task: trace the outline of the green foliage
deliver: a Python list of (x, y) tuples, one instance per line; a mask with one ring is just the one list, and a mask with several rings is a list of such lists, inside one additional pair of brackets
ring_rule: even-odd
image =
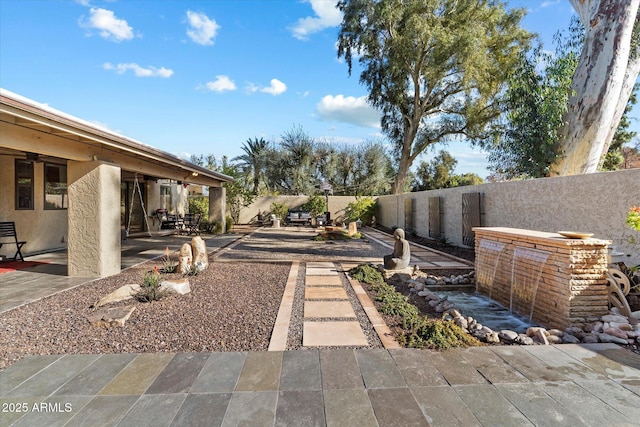
[(312, 217), (316, 217), (322, 215), (326, 210), (326, 200), (324, 196), (320, 195), (312, 195), (306, 203), (301, 206), (302, 210), (310, 213)]
[(375, 300), (382, 302), (381, 310), (383, 313), (394, 316), (397, 315), (407, 318), (417, 317), (419, 314), (418, 308), (414, 305), (408, 302), (408, 298), (397, 291), (394, 287), (383, 282), (372, 286), (376, 294)]
[(373, 197), (366, 196), (364, 197), (356, 197), (356, 200), (348, 204), (345, 210), (345, 215), (348, 221), (357, 221), (359, 218), (363, 223), (368, 224), (375, 213), (376, 201)]
[(241, 147), (245, 154), (244, 154), (233, 159), (235, 161), (241, 161), (240, 166), (247, 180), (250, 178), (253, 183), (253, 187), (252, 191), (254, 195), (258, 194), (261, 180), (266, 171), (266, 157), (269, 147), (269, 143), (262, 138), (256, 138), (252, 139), (248, 139)]
[(223, 230), (222, 225), (222, 223), (218, 221), (214, 221), (214, 222), (210, 224), (210, 231), (214, 234), (221, 234)]
[(395, 146), (399, 166), (394, 185), (394, 193), (402, 192), (409, 169), (415, 159), (430, 145), (458, 136), (464, 136), (473, 141), (487, 139), (486, 124), (500, 114), (499, 102), (507, 72), (514, 67), (520, 50), (527, 45), (531, 35), (518, 26), (525, 10), (519, 9), (505, 10), (503, 2), (468, 0), (339, 0), (338, 7), (344, 14), (338, 40), (338, 55), (345, 59), (351, 73), (353, 60), (357, 57), (362, 69), (360, 81), (369, 91), (368, 102), (382, 113), (382, 130)]
[(379, 311), (392, 316), (398, 316), (402, 317), (403, 331), (398, 338), (398, 342), (405, 347), (420, 348), (426, 348), (442, 350), (454, 347), (464, 347), (481, 345), (481, 343), (451, 321), (429, 319), (425, 316), (421, 316), (417, 307), (409, 302), (407, 297), (399, 293), (394, 287), (383, 282), (371, 286), (376, 293), (375, 299), (382, 303)]
[(629, 209), (625, 223), (630, 227), (635, 230), (636, 230), (640, 231), (640, 206), (638, 207), (633, 207)]
[(467, 333), (452, 321), (439, 320), (429, 319), (425, 316), (416, 316), (414, 317), (405, 317), (404, 326), (405, 331), (399, 336), (398, 341), (401, 345), (414, 348), (425, 348), (443, 350), (456, 347), (465, 347), (482, 345), (478, 340)]
[(349, 270), (348, 272), (351, 277), (363, 283), (373, 284), (383, 282), (383, 278), (380, 272), (374, 267), (370, 265), (362, 264)]
[(154, 267), (153, 271), (147, 272), (143, 277), (143, 282), (140, 290), (135, 296), (139, 301), (144, 302), (150, 302), (159, 300), (165, 296), (166, 296), (166, 292), (162, 291), (160, 288), (160, 282), (161, 276), (159, 271), (157, 267)]
[(485, 181), (476, 174), (470, 173), (459, 175), (453, 173), (458, 161), (447, 151), (443, 150), (429, 162), (422, 161), (418, 167), (416, 172), (418, 184), (416, 186), (417, 191), (446, 188), (469, 185), (476, 185), (481, 184)]
[(275, 202), (271, 204), (270, 209), (271, 214), (273, 214), (282, 221), (286, 218), (288, 214), (289, 208), (287, 205), (281, 203)]
[(607, 152), (603, 157), (601, 162), (602, 164), (601, 170), (611, 171), (620, 169), (624, 167), (624, 162), (625, 158), (623, 153), (623, 149), (625, 145), (630, 143), (637, 135), (636, 131), (629, 130), (631, 123), (629, 116), (629, 114), (637, 102), (637, 93), (640, 88), (640, 84), (636, 83), (630, 97), (615, 133), (611, 144)]
[(233, 218), (231, 216), (227, 215), (225, 218), (225, 230), (226, 232), (230, 232), (232, 230), (235, 223)]
[(195, 196), (189, 196), (188, 203), (189, 201), (189, 212), (195, 214), (199, 214), (203, 218), (207, 218), (209, 211), (209, 198), (201, 195)]
[[(491, 144), (483, 146), (490, 152), (489, 158), (490, 168), (507, 179), (526, 177), (544, 177), (550, 175), (551, 167), (558, 157), (555, 145), (559, 138), (570, 93), (571, 80), (579, 59), (578, 55), (572, 51), (554, 56), (542, 50), (542, 46), (538, 46), (528, 55), (522, 55), (510, 78), (505, 102), (507, 113), (503, 122), (495, 127), (496, 137)], [(539, 72), (540, 65), (544, 64), (544, 73)]]
[(225, 155), (219, 163), (213, 154), (205, 156), (201, 156), (191, 155), (191, 161), (196, 164), (221, 173), (234, 178), (233, 182), (223, 183), (226, 190), (226, 205), (235, 223), (239, 222), (240, 213), (243, 208), (249, 206), (253, 201), (255, 196), (247, 184), (247, 177), (238, 165), (230, 163)]

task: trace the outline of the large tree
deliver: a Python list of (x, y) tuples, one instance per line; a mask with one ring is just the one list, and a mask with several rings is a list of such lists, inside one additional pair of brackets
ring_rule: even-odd
[(338, 39), (338, 56), (344, 58), (351, 74), (354, 59), (358, 60), (363, 69), (359, 78), (369, 91), (368, 102), (382, 112), (382, 131), (396, 144), (398, 168), (393, 191), (398, 194), (403, 191), (408, 171), (415, 159), (430, 145), (459, 135), (476, 141), (485, 137), (485, 124), (499, 114), (499, 98), (507, 72), (515, 65), (519, 53), (528, 43), (530, 34), (518, 26), (525, 11), (517, 9), (507, 11), (500, 0), (340, 0), (337, 5), (344, 14)]
[(569, 100), (564, 129), (556, 149), (562, 154), (558, 162), (553, 165), (552, 174), (569, 175), (596, 172), (603, 154), (607, 152), (640, 72), (639, 13), (640, 0), (570, 0), (586, 30), (586, 37), (579, 64), (572, 82), (573, 95)]

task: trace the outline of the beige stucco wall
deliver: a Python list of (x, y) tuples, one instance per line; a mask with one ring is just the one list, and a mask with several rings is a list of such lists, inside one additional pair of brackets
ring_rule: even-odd
[[(16, 223), (16, 229), (19, 240), (28, 242), (22, 249), (22, 254), (33, 253), (58, 248), (66, 247), (67, 237), (67, 210), (44, 210), (44, 163), (39, 162), (34, 164), (34, 210), (15, 210), (15, 158), (11, 156), (0, 156), (0, 221), (12, 221)], [(15, 253), (15, 245), (6, 245), (0, 249), (0, 254), (9, 257), (13, 257)]]
[(397, 196), (381, 196), (378, 200), (378, 222), (388, 227), (404, 227), (404, 198), (415, 198), (416, 207), (415, 228), (419, 236), (428, 236), (428, 197), (441, 196), (441, 227), (445, 238), (457, 245), (462, 245), (462, 194), (476, 192), (483, 193), (482, 225), (492, 227), (510, 227), (552, 232), (563, 230), (578, 231), (594, 233), (594, 237), (610, 240), (621, 251), (631, 255), (627, 259), (632, 264), (640, 264), (640, 232), (632, 230), (624, 224), (629, 207), (640, 205), (640, 168), (621, 171), (488, 184), (404, 194)]
[[(259, 211), (263, 213), (269, 212), (272, 204), (277, 202), (284, 204), (291, 209), (295, 209), (299, 208), (308, 201), (309, 196), (262, 196), (256, 198), (252, 204), (241, 211), (240, 218), (240, 224), (247, 224), (255, 220)], [(352, 196), (329, 196), (328, 205), (329, 210), (332, 219), (339, 219), (344, 215), (344, 211), (349, 203), (357, 199)]]

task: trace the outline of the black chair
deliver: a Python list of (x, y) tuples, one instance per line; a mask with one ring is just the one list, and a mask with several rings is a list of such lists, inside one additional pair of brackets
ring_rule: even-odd
[[(22, 261), (24, 261), (24, 258), (21, 252), (21, 248), (28, 242), (18, 240), (15, 226), (15, 222), (0, 222), (0, 239), (5, 239), (4, 241), (0, 242), (0, 248), (5, 244), (15, 244), (17, 250), (12, 260), (17, 260), (18, 258)], [(6, 239), (10, 239), (8, 242)]]

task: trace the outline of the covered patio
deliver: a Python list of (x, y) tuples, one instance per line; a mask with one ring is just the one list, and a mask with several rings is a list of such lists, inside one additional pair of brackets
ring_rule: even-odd
[[(135, 194), (128, 191), (133, 184), (138, 189), (139, 202), (146, 207), (147, 220), (159, 206), (161, 181), (168, 180), (179, 189), (185, 190), (189, 183), (209, 187), (209, 209), (207, 221), (224, 224), (226, 208), (224, 183), (232, 181), (231, 177), (201, 167), (176, 156), (8, 91), (0, 88), (0, 221), (15, 222), (19, 239), (27, 242), (22, 251), (27, 255), (64, 248), (67, 256), (67, 275), (73, 277), (104, 277), (121, 272), (121, 241), (123, 218), (123, 194)], [(13, 255), (3, 248), (0, 255), (9, 256)], [(123, 193), (123, 184), (128, 187)]]

